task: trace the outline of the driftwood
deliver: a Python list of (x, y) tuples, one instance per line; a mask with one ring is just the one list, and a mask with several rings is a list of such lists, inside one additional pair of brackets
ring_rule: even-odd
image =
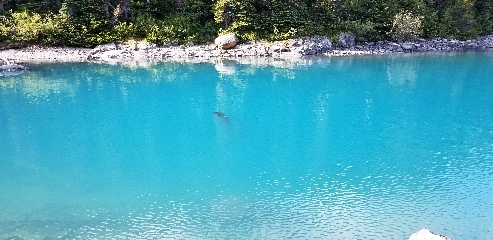
[(7, 65), (11, 64), (9, 60), (5, 58), (1, 57), (0, 56), (0, 60), (1, 60), (6, 63), (4, 64)]
[[(15, 71), (19, 71), (26, 70), (27, 68), (27, 67), (10, 62), (8, 59), (0, 57), (0, 61), (1, 60), (5, 63), (2, 65), (0, 65), (0, 71), (4, 72), (8, 71), (10, 72)], [(3, 73), (2, 75), (4, 75)]]
[(5, 71), (11, 71), (24, 70), (28, 69), (26, 67), (21, 65), (15, 64), (8, 64), (6, 65), (2, 65), (0, 66), (0, 70)]

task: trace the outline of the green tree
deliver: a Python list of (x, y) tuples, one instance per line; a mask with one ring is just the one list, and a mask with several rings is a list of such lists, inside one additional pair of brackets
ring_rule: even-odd
[(443, 34), (445, 37), (462, 39), (473, 38), (477, 36), (479, 32), (479, 27), (476, 21), (475, 13), (474, 8), (474, 4), (473, 0), (455, 0), (453, 3), (445, 8), (443, 14), (442, 21), (444, 28)]
[(212, 40), (218, 33), (234, 32), (243, 40), (263, 39), (276, 40), (312, 35), (335, 35), (342, 31), (349, 31), (355, 34), (358, 41), (373, 41), (386, 39), (405, 40), (419, 36), (428, 37), (441, 37), (465, 39), (493, 32), (493, 0), (212, 0), (38, 0), (0, 0), (0, 41), (4, 44), (13, 43), (62, 45), (91, 47), (106, 42), (133, 38), (142, 39), (160, 44), (172, 43), (205, 42)]
[(493, 0), (476, 0), (474, 3), (474, 9), (477, 20), (478, 27), (479, 31), (479, 34), (489, 34), (493, 33)]

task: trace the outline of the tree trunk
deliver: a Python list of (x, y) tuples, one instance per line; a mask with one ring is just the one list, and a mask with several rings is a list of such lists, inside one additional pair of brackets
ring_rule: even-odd
[(133, 17), (133, 13), (132, 4), (130, 0), (121, 0), (120, 3), (115, 6), (114, 6), (108, 1), (106, 2), (105, 7), (107, 17), (110, 21), (111, 26), (114, 27), (118, 22), (120, 17), (124, 16), (123, 17), (124, 20), (127, 20)]

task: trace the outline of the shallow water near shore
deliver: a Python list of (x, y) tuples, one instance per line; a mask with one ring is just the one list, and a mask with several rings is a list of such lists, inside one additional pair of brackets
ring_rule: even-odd
[(493, 52), (448, 53), (322, 58), (310, 58), (288, 67), (238, 65), (231, 61), (216, 64), (158, 63), (145, 69), (85, 63), (47, 64), (31, 65), (29, 71), (17, 76), (0, 79), (0, 240), (15, 237), (27, 239), (404, 239), (424, 227), (456, 239), (490, 239), (493, 231), (493, 89)]

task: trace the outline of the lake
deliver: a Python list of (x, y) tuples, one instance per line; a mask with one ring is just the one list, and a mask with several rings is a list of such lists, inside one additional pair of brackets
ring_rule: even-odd
[(455, 239), (490, 239), (493, 234), (493, 51), (422, 54), (402, 54), (379, 56), (308, 58), (293, 64), (277, 61), (272, 65), (246, 65), (228, 61), (217, 63), (159, 63), (146, 67), (131, 67), (90, 63), (31, 64), (28, 72), (12, 77), (0, 77), (0, 239), (343, 239), (406, 239), (413, 233), (425, 227)]

